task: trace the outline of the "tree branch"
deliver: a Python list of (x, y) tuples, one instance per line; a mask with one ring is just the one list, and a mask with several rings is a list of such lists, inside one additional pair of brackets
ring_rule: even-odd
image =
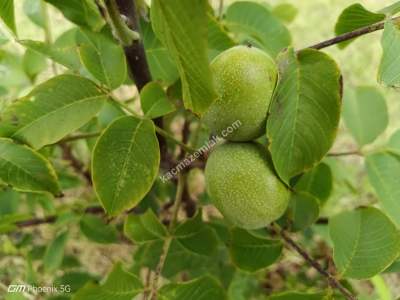
[[(130, 74), (136, 85), (139, 92), (146, 84), (152, 81), (150, 70), (147, 60), (143, 43), (141, 39), (134, 39), (130, 45), (123, 45), (125, 54), (128, 64)], [(133, 31), (141, 33), (140, 27), (139, 18), (134, 0), (106, 0), (107, 10), (112, 10), (114, 5), (116, 4), (119, 14), (124, 16), (126, 20), (119, 20), (125, 22), (128, 27)], [(161, 157), (165, 157), (167, 154), (167, 145), (164, 137), (158, 134), (157, 135), (160, 147)], [(163, 120), (162, 117), (153, 120), (158, 127), (163, 128)]]
[(177, 223), (177, 219), (180, 206), (181, 205), (183, 192), (186, 180), (186, 176), (181, 174), (178, 178), (178, 183), (177, 188), (176, 195), (172, 211), (173, 215), (168, 227), (168, 235), (164, 241), (162, 252), (158, 264), (156, 268), (154, 277), (151, 283), (151, 292), (149, 298), (151, 300), (157, 300), (158, 284), (159, 278), (161, 275), (162, 270), (164, 266), (166, 258), (167, 257), (169, 248), (173, 239), (171, 231)]
[[(317, 50), (329, 47), (330, 46), (346, 41), (353, 39), (360, 36), (380, 30), (382, 30), (386, 21), (383, 21), (367, 26), (361, 28), (350, 32), (339, 35), (331, 39), (312, 45), (304, 49), (317, 49)], [(390, 19), (397, 24), (400, 24), (400, 17), (394, 17)]]
[(342, 293), (344, 297), (348, 300), (356, 300), (356, 297), (348, 290), (333, 276), (328, 272), (315, 260), (300, 246), (282, 229), (278, 229), (277, 231), (284, 241), (309, 263), (309, 264), (323, 276), (327, 279), (328, 283), (331, 287), (336, 289)]

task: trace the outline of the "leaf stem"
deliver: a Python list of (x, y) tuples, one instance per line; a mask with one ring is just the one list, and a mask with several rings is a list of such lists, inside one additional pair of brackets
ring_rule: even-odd
[(62, 144), (78, 140), (84, 139), (88, 139), (92, 138), (97, 137), (102, 133), (100, 132), (95, 132), (91, 133), (86, 133), (78, 134), (70, 136), (68, 136), (56, 143), (58, 144)]
[(316, 270), (323, 276), (327, 279), (328, 283), (331, 287), (336, 289), (342, 293), (344, 297), (348, 300), (356, 300), (357, 298), (347, 289), (331, 274), (325, 270), (323, 268), (319, 263), (315, 260), (299, 245), (282, 229), (276, 229), (277, 225), (274, 228), (275, 231), (277, 231), (284, 241), (301, 256)]
[(173, 235), (171, 233), (177, 222), (177, 219), (180, 206), (182, 202), (182, 197), (185, 184), (186, 180), (186, 176), (181, 174), (180, 174), (178, 178), (177, 190), (172, 212), (172, 218), (169, 224), (168, 229), (168, 235), (164, 242), (161, 256), (160, 257), (159, 262), (156, 268), (154, 277), (151, 284), (151, 292), (149, 298), (151, 300), (156, 300), (157, 298), (158, 286), (158, 282), (165, 263), (168, 252), (173, 239)]
[[(329, 47), (330, 46), (346, 41), (353, 39), (360, 36), (380, 30), (384, 29), (384, 26), (386, 21), (382, 21), (374, 24), (363, 27), (350, 32), (345, 33), (319, 43), (310, 46), (304, 49), (317, 49), (317, 50)], [(397, 24), (400, 24), (400, 16), (396, 17), (391, 18), (392, 21)]]
[(218, 16), (218, 19), (221, 20), (223, 15), (224, 4), (224, 0), (219, 0)]

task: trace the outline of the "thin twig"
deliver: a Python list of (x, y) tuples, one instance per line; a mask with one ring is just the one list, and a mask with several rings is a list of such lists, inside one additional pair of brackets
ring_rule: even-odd
[(354, 155), (363, 156), (363, 155), (360, 151), (356, 150), (352, 151), (344, 152), (338, 152), (328, 153), (327, 156), (333, 157), (346, 156), (350, 156)]
[(185, 184), (186, 180), (186, 176), (181, 174), (178, 178), (177, 190), (172, 212), (173, 215), (168, 227), (168, 235), (164, 241), (162, 252), (160, 257), (159, 262), (156, 268), (154, 277), (151, 283), (151, 292), (149, 298), (151, 300), (157, 300), (158, 283), (161, 273), (163, 269), (168, 252), (170, 246), (173, 239), (171, 232), (177, 223), (177, 219), (179, 210), (182, 200), (183, 191)]
[(86, 133), (78, 134), (70, 136), (68, 136), (56, 143), (58, 144), (62, 144), (79, 140), (84, 139), (88, 139), (92, 138), (97, 137), (102, 133), (100, 132), (95, 132), (91, 133)]
[(70, 163), (70, 165), (74, 170), (76, 173), (82, 175), (90, 185), (92, 183), (90, 171), (85, 168), (84, 164), (75, 157), (70, 146), (70, 145), (64, 143), (60, 145), (62, 149), (63, 154), (63, 158)]
[(300, 255), (316, 270), (323, 276), (327, 279), (328, 283), (331, 287), (336, 289), (342, 293), (344, 297), (348, 300), (356, 300), (357, 298), (347, 289), (333, 276), (328, 272), (315, 260), (299, 245), (287, 234), (284, 230), (278, 229), (278, 232), (285, 242), (289, 245)]
[[(384, 29), (384, 26), (386, 21), (382, 21), (371, 25), (360, 28), (356, 30), (339, 35), (331, 39), (312, 45), (304, 49), (321, 49), (346, 41), (353, 39), (360, 36), (380, 30)], [(391, 18), (392, 21), (397, 24), (400, 24), (400, 16)]]

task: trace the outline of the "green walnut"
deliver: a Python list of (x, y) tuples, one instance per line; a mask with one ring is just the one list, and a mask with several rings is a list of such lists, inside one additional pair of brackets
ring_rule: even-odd
[(228, 142), (215, 148), (208, 159), (205, 171), (207, 190), (213, 203), (226, 219), (235, 225), (247, 229), (255, 229), (264, 227), (281, 217), (284, 213), (288, 205), (290, 193), (286, 187), (275, 174), (271, 160), (265, 148), (257, 143), (252, 143)]
[(256, 139), (265, 133), (266, 119), (269, 106), (277, 80), (277, 68), (272, 58), (264, 52), (256, 48), (247, 46), (236, 46), (225, 51), (216, 57), (211, 64), (211, 68), (218, 97), (205, 114), (204, 121), (215, 134), (223, 135), (224, 131), (237, 121), (241, 124), (236, 130), (224, 138), (231, 141), (250, 141)]

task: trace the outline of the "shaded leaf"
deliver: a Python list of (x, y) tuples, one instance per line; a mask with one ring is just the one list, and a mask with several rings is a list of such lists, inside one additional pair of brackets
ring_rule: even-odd
[(39, 74), (47, 68), (47, 64), (46, 60), (44, 56), (32, 50), (28, 49), (25, 52), (23, 60), (23, 67), (25, 71), (25, 72), (31, 80), (34, 80), (38, 74)]
[(179, 74), (176, 66), (169, 53), (167, 49), (154, 34), (151, 24), (143, 20), (142, 19), (141, 25), (144, 47), (145, 47), (146, 55), (153, 80), (160, 80), (164, 82), (168, 85), (173, 84), (179, 78)]
[(93, 215), (84, 215), (80, 221), (80, 228), (83, 234), (89, 239), (96, 242), (105, 244), (117, 242), (118, 238), (118, 231), (111, 225), (104, 222), (100, 217)]
[(55, 143), (60, 140), (68, 134), (78, 129), (90, 120), (100, 111), (107, 96), (91, 81), (82, 77), (71, 75), (59, 75), (36, 87), (33, 91), (26, 96), (15, 102), (5, 110), (1, 116), (0, 131), (0, 136), (9, 136), (30, 144), (33, 148), (38, 149), (46, 145)]
[(43, 260), (44, 267), (46, 271), (46, 272), (50, 273), (56, 271), (61, 265), (63, 260), (64, 254), (65, 245), (66, 245), (68, 238), (68, 232), (64, 232), (60, 234), (47, 246), (45, 254)]
[(298, 13), (298, 9), (293, 5), (289, 3), (283, 3), (275, 6), (272, 11), (273, 14), (284, 22), (289, 23), (293, 22), (296, 17)]
[(96, 6), (94, 0), (67, 0), (69, 1), (61, 0), (43, 0), (51, 4), (61, 11), (66, 18), (72, 22), (78, 25), (91, 28), (95, 31), (99, 31), (105, 22)]
[(291, 37), (289, 31), (271, 11), (263, 5), (258, 3), (247, 1), (239, 1), (241, 2), (236, 2), (229, 6), (226, 13), (226, 24), (230, 31), (234, 32), (241, 42), (250, 42), (267, 51), (270, 55), (275, 56), (283, 49), (289, 46), (291, 42)]
[(168, 98), (167, 94), (159, 83), (155, 82), (150, 82), (141, 89), (140, 93), (140, 97), (141, 107), (146, 117), (151, 118), (151, 119), (163, 116), (174, 111), (175, 111), (175, 107)]
[(43, 156), (29, 148), (15, 143), (11, 139), (0, 138), (0, 178), (1, 180), (19, 190), (24, 191), (40, 192), (47, 191), (55, 195), (60, 194), (60, 189), (57, 180), (56, 173), (51, 165)]
[(393, 133), (389, 140), (387, 147), (388, 151), (400, 156), (400, 130), (397, 130), (397, 131)]
[(77, 39), (79, 46), (79, 52), (82, 63), (86, 68), (95, 78), (108, 87), (113, 90), (120, 86), (126, 79), (127, 73), (127, 66), (124, 52), (121, 46), (116, 43), (109, 32), (104, 30), (100, 33), (96, 33), (83, 29), (77, 34)]
[(186, 108), (191, 110), (195, 113), (201, 115), (207, 110), (209, 106), (216, 98), (216, 93), (213, 86), (210, 68), (208, 63), (207, 50), (207, 0), (186, 1), (176, 0), (153, 0), (151, 8), (151, 18), (154, 32), (166, 47), (177, 66), (182, 83), (183, 99)]
[(183, 283), (174, 283), (168, 284), (162, 287), (159, 292), (161, 300), (188, 300), (186, 299), (195, 300), (222, 300), (226, 299), (226, 295), (224, 290), (220, 284), (213, 278), (209, 276), (199, 278)]
[(398, 53), (400, 52), (400, 30), (396, 26), (391, 20), (387, 20), (385, 24), (384, 31), (382, 36), (381, 43), (383, 49), (383, 53), (379, 69), (378, 78), (379, 82), (391, 87), (396, 87), (400, 86), (400, 61)]
[(181, 224), (174, 230), (174, 235), (179, 243), (188, 250), (201, 255), (205, 255), (210, 256), (216, 251), (218, 242), (216, 234), (213, 229), (202, 221), (201, 211), (198, 211), (196, 215), (192, 218)]
[(281, 255), (283, 246), (279, 240), (273, 240), (263, 237), (254, 235), (247, 231), (239, 228), (234, 228), (232, 232), (232, 239), (230, 247), (230, 252), (231, 258), (235, 265), (241, 269), (252, 272), (265, 268), (277, 261)]
[(312, 225), (319, 217), (319, 203), (318, 199), (307, 193), (302, 192), (298, 193), (293, 193), (291, 197), (286, 215), (288, 219), (288, 226), (291, 231), (300, 231), (305, 229)]
[(279, 57), (280, 75), (280, 81), (276, 89), (270, 109), (270, 114), (267, 125), (267, 135), (270, 141), (269, 147), (277, 173), (284, 182), (288, 183), (291, 178), (315, 166), (324, 156), (331, 147), (335, 138), (339, 122), (341, 105), (341, 75), (336, 63), (328, 55), (318, 51), (309, 49), (297, 53), (291, 48)]
[(9, 29), (15, 34), (17, 34), (16, 26), (15, 21), (14, 2), (14, 0), (2, 0), (0, 3), (0, 18)]
[(223, 26), (217, 21), (215, 17), (208, 13), (208, 36), (209, 58), (211, 59), (213, 58), (223, 51), (235, 46), (235, 43)]
[(292, 292), (285, 292), (283, 293), (275, 294), (268, 297), (267, 299), (270, 300), (324, 300), (328, 300), (326, 293), (312, 293)]
[(83, 288), (79, 289), (77, 293), (72, 297), (72, 300), (111, 300), (109, 299), (118, 300), (132, 300), (137, 295), (142, 292), (143, 286), (139, 278), (133, 274), (130, 273), (123, 270), (121, 263), (117, 263), (114, 267), (104, 284), (100, 285), (95, 284), (91, 283), (86, 284)]
[(92, 172), (93, 184), (100, 201), (107, 213), (114, 216), (137, 205), (149, 191), (158, 173), (158, 169), (160, 161), (159, 147), (154, 125), (152, 121), (145, 119), (139, 119), (135, 117), (128, 116), (122, 117), (110, 124), (99, 138), (93, 151), (92, 166)]
[(309, 193), (318, 199), (323, 204), (329, 197), (332, 191), (333, 185), (333, 177), (332, 172), (330, 166), (325, 163), (320, 163), (319, 165), (302, 175), (295, 185), (295, 190), (300, 191), (304, 191)]
[(376, 208), (369, 207), (353, 211), (345, 212), (335, 216), (330, 220), (329, 227), (330, 235), (334, 245), (334, 261), (342, 277), (349, 278), (361, 279), (372, 277), (385, 269), (398, 257), (400, 249), (400, 236), (399, 232), (389, 218)]
[(72, 272), (67, 272), (65, 273), (54, 281), (54, 286), (69, 286), (69, 289), (70, 293), (74, 293), (79, 289), (84, 286), (87, 282), (95, 280), (95, 279), (91, 274), (83, 272), (75, 271), (70, 271)]
[(77, 54), (77, 47), (59, 47), (55, 45), (57, 44), (51, 45), (43, 42), (30, 40), (22, 40), (18, 42), (26, 48), (41, 54), (51, 59), (55, 62), (60, 64), (72, 70), (77, 71), (80, 69), (80, 63), (73, 54)]
[(148, 209), (144, 214), (140, 215), (129, 215), (126, 219), (124, 225), (124, 233), (126, 237), (127, 237), (136, 243), (142, 243), (164, 239), (167, 235), (167, 231), (164, 225), (160, 223), (159, 219), (157, 217), (151, 209)]
[(398, 226), (400, 226), (400, 188), (399, 190), (400, 182), (400, 158), (386, 152), (380, 152), (374, 154), (368, 155), (366, 159), (366, 167), (369, 180), (377, 194), (384, 211), (395, 221)]
[(388, 113), (385, 98), (379, 90), (373, 87), (358, 87), (354, 89), (346, 89), (343, 107), (343, 117), (346, 125), (360, 146), (363, 146), (373, 142), (379, 135), (383, 133), (387, 126), (389, 121)]
[[(340, 35), (348, 32), (353, 31), (362, 27), (370, 25), (380, 21), (384, 20), (385, 15), (380, 13), (375, 13), (368, 10), (365, 7), (358, 3), (351, 5), (343, 10), (336, 23), (335, 28), (335, 34)], [(338, 44), (338, 47), (343, 49), (355, 39), (343, 42)]]
[(33, 23), (40, 27), (44, 28), (45, 26), (45, 21), (44, 17), (42, 13), (42, 5), (41, 0), (25, 0), (23, 6), (23, 8), (24, 12)]

